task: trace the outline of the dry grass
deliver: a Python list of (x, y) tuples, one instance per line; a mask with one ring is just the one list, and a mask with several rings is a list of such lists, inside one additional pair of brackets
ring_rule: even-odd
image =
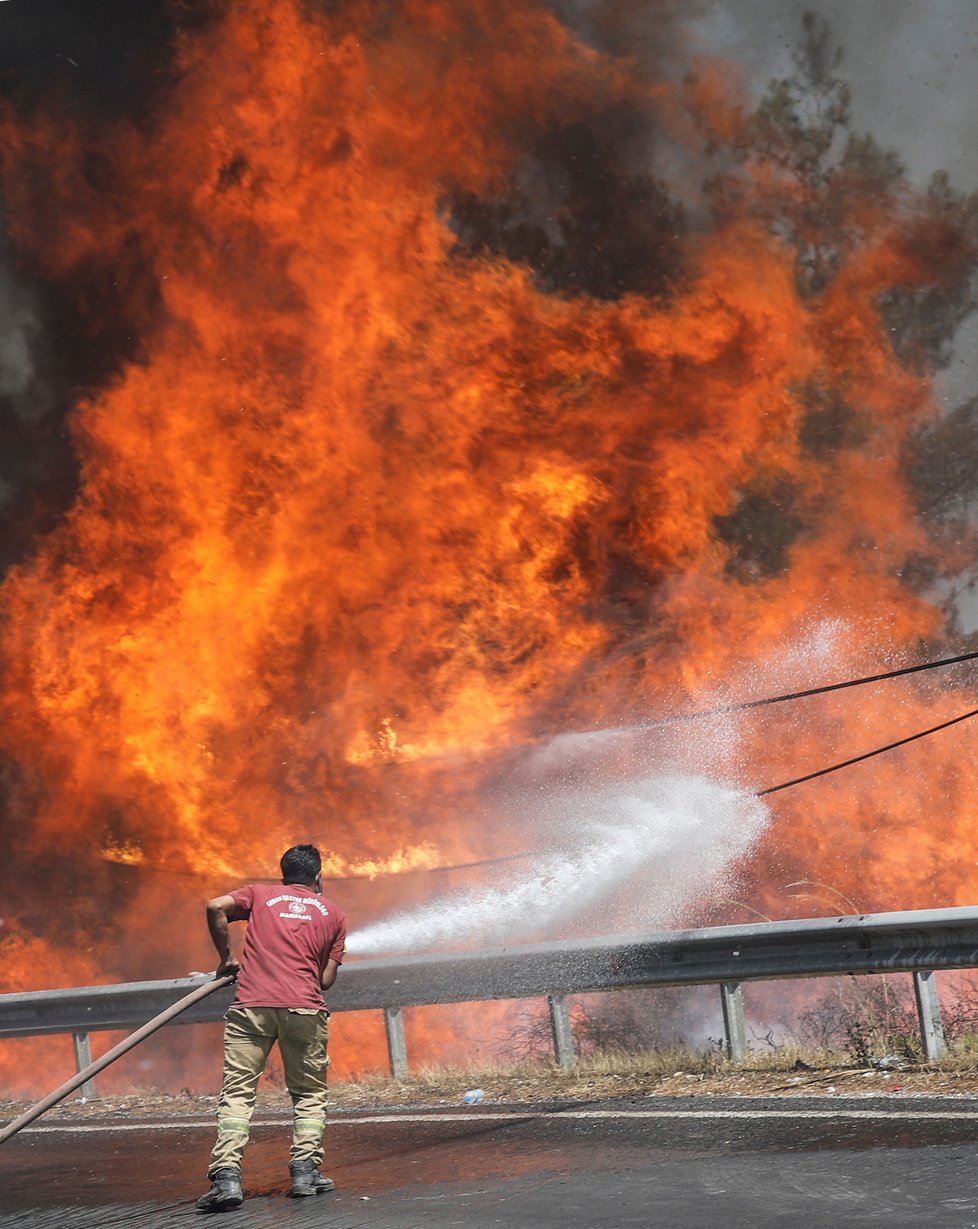
[(435, 1068), (419, 1071), (403, 1081), (379, 1075), (332, 1087), (331, 1098), (334, 1108), (362, 1108), (373, 1105), (460, 1104), (466, 1089), (483, 1088), (486, 1100), (501, 1103), (561, 1100), (593, 1100), (620, 1097), (715, 1095), (805, 1095), (904, 1092), (913, 1091), (938, 1095), (978, 1094), (978, 1068), (974, 1054), (954, 1055), (938, 1064), (908, 1064), (894, 1071), (856, 1065), (843, 1052), (786, 1046), (774, 1051), (754, 1052), (742, 1064), (732, 1064), (718, 1050), (696, 1051), (677, 1046), (639, 1053), (611, 1049), (581, 1060), (569, 1071), (548, 1062), (532, 1062), (505, 1067)]
[[(978, 1096), (978, 1057), (972, 1048), (957, 1050), (939, 1063), (909, 1063), (893, 1071), (858, 1065), (841, 1050), (819, 1050), (790, 1046), (752, 1052), (743, 1064), (731, 1064), (717, 1047), (698, 1052), (680, 1045), (636, 1053), (611, 1048), (582, 1059), (569, 1071), (547, 1061), (528, 1061), (514, 1065), (422, 1068), (402, 1080), (379, 1074), (331, 1085), (331, 1107), (337, 1111), (410, 1106), (461, 1106), (467, 1089), (482, 1088), (486, 1103), (509, 1104), (659, 1097), (726, 1096), (939, 1095)], [(51, 1109), (48, 1119), (113, 1117), (212, 1116), (216, 1106), (216, 1095), (173, 1094), (158, 1090), (133, 1090), (130, 1094), (83, 1101), (75, 1097)], [(259, 1091), (258, 1111), (287, 1113), (290, 1108), (287, 1093), (265, 1081)], [(10, 1120), (29, 1107), (29, 1102), (0, 1101), (0, 1120)]]

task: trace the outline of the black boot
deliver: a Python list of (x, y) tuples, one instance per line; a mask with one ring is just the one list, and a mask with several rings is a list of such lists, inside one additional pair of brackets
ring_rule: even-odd
[(216, 1170), (211, 1176), (212, 1186), (197, 1202), (196, 1207), (199, 1212), (221, 1212), (235, 1209), (241, 1206), (243, 1199), (241, 1183), (241, 1174), (238, 1168), (229, 1167)]
[(295, 1198), (310, 1196), (333, 1190), (335, 1186), (333, 1180), (321, 1174), (315, 1163), (312, 1159), (290, 1162), (291, 1186), (290, 1195)]

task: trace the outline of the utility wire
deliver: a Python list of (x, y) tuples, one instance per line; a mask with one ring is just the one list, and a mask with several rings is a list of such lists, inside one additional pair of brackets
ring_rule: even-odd
[(852, 758), (783, 783), (756, 792), (756, 796), (762, 797), (828, 774), (912, 742), (969, 719), (978, 715), (977, 708), (940, 724), (915, 733), (907, 737)]
[[(661, 719), (651, 724), (663, 725), (750, 709), (827, 693), (978, 659), (978, 650), (968, 653), (826, 685), (751, 701), (741, 702), (713, 709)], [(755, 792), (755, 796), (763, 797), (821, 777), (884, 753), (955, 725), (978, 715), (978, 708), (947, 721), (870, 751), (800, 777)], [(469, 866), (484, 865), (499, 861), (517, 860), (531, 855), (527, 853), (453, 867), (426, 868), (432, 871), (460, 869)]]
[(918, 664), (885, 672), (803, 690), (750, 701), (733, 703), (726, 706), (663, 718), (649, 724), (655, 725), (669, 724), (751, 709), (837, 691), (914, 673), (960, 663), (978, 658), (978, 651), (957, 656)]
[[(978, 709), (974, 709), (949, 720), (862, 754), (802, 776), (755, 792), (755, 796), (763, 797), (826, 775), (908, 744), (977, 716)], [(978, 653), (971, 653), (960, 657), (924, 664), (863, 679), (849, 681), (790, 695), (753, 702), (719, 711), (729, 711), (735, 707), (748, 708), (776, 702), (780, 699), (793, 699), (896, 676), (976, 658)], [(417, 869), (429, 872), (457, 870), (509, 861), (519, 860), (535, 855), (530, 851), (523, 853), (456, 865)], [(353, 879), (361, 876), (334, 876), (335, 879)]]
[[(511, 861), (521, 860), (536, 855), (537, 851), (526, 851), (526, 852), (482, 859), (459, 864), (427, 867), (423, 866), (410, 867), (403, 871), (364, 873), (341, 875), (324, 874), (324, 878), (331, 882), (348, 882), (360, 880), (371, 880), (394, 875), (438, 873), (474, 868)], [(277, 883), (281, 880), (264, 877), (257, 877), (248, 882)]]
[[(949, 720), (862, 754), (802, 776), (755, 792), (755, 797), (763, 797), (829, 774), (913, 742), (977, 716), (978, 709), (974, 709)], [(871, 679), (861, 679), (782, 697), (753, 702), (738, 707), (748, 708), (775, 702), (779, 699), (792, 699), (886, 678), (978, 657), (978, 653), (972, 653), (961, 657), (917, 666), (876, 676)], [(426, 872), (447, 871), (464, 869), (535, 856), (530, 850), (524, 853), (449, 866), (416, 869)], [(361, 876), (330, 876), (331, 879), (344, 880), (355, 879)]]
[[(735, 703), (712, 709), (658, 719), (648, 725), (658, 726), (748, 710), (849, 688), (978, 659), (978, 650), (969, 653), (803, 690), (755, 700)], [(763, 797), (829, 774), (945, 729), (978, 715), (976, 709), (935, 726), (860, 755), (805, 775), (756, 792), (755, 796)], [(449, 866), (413, 868), (415, 873), (430, 873), (447, 872), (503, 862), (520, 860), (535, 855), (528, 852)], [(382, 873), (327, 877), (338, 882), (384, 877)], [(184, 871), (169, 871), (173, 873), (199, 876), (202, 872)], [(255, 877), (250, 882), (278, 882), (264, 877)]]
[[(918, 740), (965, 721), (978, 715), (978, 709), (974, 709), (949, 720), (862, 754), (782, 783), (755, 792), (755, 797), (764, 797), (829, 774)], [(415, 873), (442, 873), (511, 861), (516, 861), (536, 856), (536, 851), (525, 852), (458, 864), (434, 867), (417, 867), (396, 874)], [(382, 872), (371, 875), (328, 875), (329, 882), (348, 882), (360, 879), (386, 878)], [(203, 872), (166, 870), (158, 868), (166, 873), (200, 877)], [(279, 881), (263, 876), (252, 876), (248, 882), (274, 883)], [(938, 664), (950, 664), (944, 662), (911, 668), (917, 670)], [(843, 683), (833, 687), (857, 685), (854, 683)], [(774, 700), (759, 703), (770, 703)]]

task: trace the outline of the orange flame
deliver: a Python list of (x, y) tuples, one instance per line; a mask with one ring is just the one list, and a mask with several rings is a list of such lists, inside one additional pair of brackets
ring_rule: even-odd
[[(522, 850), (547, 839), (498, 787), (525, 747), (557, 733), (645, 721), (676, 706), (844, 676), (923, 649), (947, 633), (942, 611), (903, 577), (910, 559), (942, 551), (914, 508), (900, 460), (911, 429), (935, 413), (927, 376), (897, 361), (877, 305), (887, 288), (927, 284), (936, 242), (910, 208), (859, 205), (859, 235), (836, 278), (816, 296), (799, 293), (794, 255), (750, 204), (785, 188), (761, 162), (744, 164), (742, 193), (711, 231), (681, 240), (683, 275), (667, 288), (602, 296), (544, 284), (527, 262), (460, 243), (452, 199), (501, 199), (540, 136), (647, 107), (690, 137), (682, 108), (700, 107), (713, 140), (740, 141), (745, 125), (715, 66), (688, 95), (649, 84), (632, 63), (585, 47), (541, 2), (347, 3), (330, 16), (296, 0), (241, 0), (181, 44), (176, 81), (150, 120), (89, 127), (57, 107), (3, 120), (3, 186), (10, 234), (22, 265), (45, 283), (78, 287), (91, 266), (118, 268), (138, 346), (106, 383), (80, 398), (69, 421), (81, 471), (77, 502), (2, 585), (3, 750), (12, 875), (37, 883), (56, 848), (90, 877), (82, 897), (132, 867), (125, 896), (160, 898), (153, 871), (195, 872), (219, 889), (300, 839), (320, 842), (334, 874), (375, 876)], [(760, 908), (787, 910), (780, 884), (812, 876), (874, 907), (959, 904), (973, 897), (977, 848), (961, 760), (964, 729), (924, 750), (905, 750), (871, 775), (832, 777), (815, 792), (779, 797), (770, 833), (744, 873)], [(648, 771), (683, 758), (756, 789), (965, 708), (951, 683), (906, 687), (899, 704), (854, 694), (705, 739), (631, 748), (623, 759)], [(809, 441), (804, 390), (832, 386), (859, 412), (862, 436), (827, 450)], [(771, 530), (779, 558), (769, 567), (736, 550), (751, 497), (776, 510), (782, 487), (797, 501)], [(90, 935), (101, 977), (148, 975), (136, 945), (124, 949), (79, 904), (76, 925)], [(10, 915), (32, 944), (58, 941), (28, 907), (23, 889)], [(86, 958), (44, 975), (53, 984), (93, 976)], [(159, 917), (135, 910), (114, 926), (159, 927)], [(185, 939), (189, 964), (207, 960), (204, 936)], [(166, 890), (195, 903), (204, 883)], [(19, 986), (7, 947), (3, 978)], [(392, 903), (386, 886), (364, 908)]]

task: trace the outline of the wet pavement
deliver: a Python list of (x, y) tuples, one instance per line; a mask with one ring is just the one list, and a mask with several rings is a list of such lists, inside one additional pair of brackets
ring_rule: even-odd
[[(288, 1126), (284, 1118), (257, 1121), (246, 1159), (243, 1208), (220, 1216), (221, 1229), (321, 1226), (325, 1229), (402, 1229), (455, 1225), (478, 1229), (665, 1227), (669, 1229), (781, 1229), (847, 1225), (978, 1229), (978, 1110), (968, 1098), (794, 1099), (651, 1098), (527, 1107), (485, 1104), (456, 1111), (435, 1110), (336, 1114), (329, 1128), (328, 1172), (338, 1184), (336, 1192), (297, 1202), (286, 1198)], [(0, 1225), (5, 1229), (136, 1227), (150, 1229), (210, 1222), (193, 1210), (201, 1191), (214, 1126), (209, 1119), (186, 1118), (143, 1122), (39, 1121), (0, 1147)]]

